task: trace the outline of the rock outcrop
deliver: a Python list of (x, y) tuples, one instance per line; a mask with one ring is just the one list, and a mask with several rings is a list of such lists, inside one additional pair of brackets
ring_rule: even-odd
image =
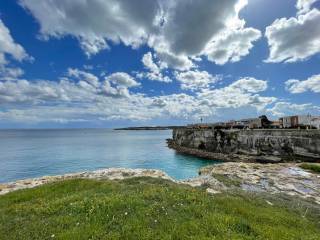
[(39, 178), (27, 179), (9, 183), (4, 184), (0, 184), (0, 195), (2, 195), (17, 190), (36, 187), (45, 184), (64, 180), (75, 179), (93, 179), (120, 180), (128, 178), (139, 177), (149, 177), (160, 178), (174, 181), (167, 174), (159, 170), (139, 169), (112, 168), (104, 169), (95, 171), (87, 172), (74, 173), (62, 175), (54, 176), (46, 176)]
[(270, 164), (246, 163), (220, 163), (200, 169), (198, 177), (181, 181), (177, 181), (171, 178), (165, 173), (158, 170), (136, 169), (111, 168), (88, 172), (77, 173), (55, 176), (47, 176), (39, 178), (22, 180), (0, 185), (0, 196), (10, 192), (22, 189), (37, 187), (44, 184), (71, 179), (96, 179), (119, 180), (136, 177), (148, 177), (159, 178), (172, 181), (179, 184), (185, 184), (194, 187), (205, 187), (209, 194), (215, 194), (222, 193), (226, 191), (242, 190), (252, 192), (265, 192), (269, 194), (284, 194), (299, 197), (309, 200), (320, 205), (320, 175), (301, 169), (298, 164), (292, 163)]
[(199, 172), (200, 176), (197, 178), (191, 179), (187, 181), (189, 185), (196, 186), (206, 186), (208, 193), (216, 193), (228, 190), (242, 190), (252, 192), (264, 192), (270, 194), (284, 194), (304, 198), (316, 203), (320, 205), (320, 175), (315, 173), (310, 172), (300, 168), (298, 164), (291, 163), (269, 164), (247, 163), (233, 163), (229, 163), (217, 164), (203, 168)]
[(183, 129), (173, 129), (173, 138), (168, 145), (180, 152), (215, 159), (226, 161), (236, 161), (261, 162), (266, 163), (270, 162), (293, 161), (303, 161), (320, 162), (320, 130), (298, 130), (276, 129), (270, 130), (266, 129), (256, 130), (227, 130), (205, 129), (191, 129), (185, 128)]

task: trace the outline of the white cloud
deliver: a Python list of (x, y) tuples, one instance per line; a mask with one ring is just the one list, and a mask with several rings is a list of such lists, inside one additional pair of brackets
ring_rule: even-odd
[(98, 53), (103, 50), (108, 49), (109, 49), (109, 45), (108, 47), (106, 40), (102, 38), (96, 37), (89, 38), (79, 37), (81, 47), (87, 56), (89, 57)]
[(207, 88), (211, 85), (217, 82), (220, 78), (219, 76), (213, 76), (207, 72), (205, 71), (200, 71), (196, 70), (194, 71), (180, 72), (176, 72), (175, 75), (176, 79), (180, 82), (181, 82), (181, 88), (184, 89), (195, 90), (200, 89)]
[(115, 97), (119, 97), (119, 98), (123, 97), (128, 98), (130, 97), (130, 94), (127, 88), (122, 86), (115, 86), (117, 87), (112, 86), (110, 82), (109, 81), (105, 81), (102, 86), (101, 91), (102, 94), (106, 96)]
[(222, 64), (229, 61), (238, 61), (244, 56), (248, 54), (253, 42), (260, 38), (260, 31), (252, 28), (245, 28), (245, 21), (239, 18), (239, 13), (247, 4), (247, 0), (203, 0), (199, 1), (185, 0), (152, 0), (141, 0), (138, 5), (135, 1), (123, 0), (60, 1), (44, 0), (40, 2), (36, 0), (20, 0), (21, 5), (30, 11), (40, 24), (42, 37), (46, 39), (53, 37), (59, 38), (65, 35), (75, 36), (80, 42), (81, 46), (87, 55), (91, 55), (109, 47), (108, 42), (121, 43), (136, 48), (142, 45), (146, 44), (156, 52), (156, 57), (161, 61), (163, 66), (184, 71), (194, 67), (193, 59), (203, 55), (208, 56), (210, 60)]
[(274, 106), (273, 108), (267, 109), (267, 112), (271, 113), (273, 115), (278, 117), (294, 115), (300, 114), (310, 114), (319, 115), (320, 113), (320, 107), (315, 106), (310, 103), (304, 104), (296, 104), (288, 102), (277, 102)]
[(317, 9), (313, 9), (303, 15), (299, 15), (288, 19), (284, 18), (278, 19), (266, 28), (265, 36), (267, 37), (270, 49), (270, 53), (269, 58), (265, 61), (270, 62), (293, 62), (305, 60), (314, 55), (320, 52), (320, 30), (319, 26), (320, 18), (320, 11)]
[(289, 79), (291, 80), (286, 81), (285, 86), (286, 84), (286, 90), (293, 94), (302, 93), (309, 91), (315, 92), (316, 93), (320, 93), (320, 74), (318, 75), (314, 75), (309, 78), (306, 80), (302, 80), (302, 81), (294, 79)]
[(311, 8), (311, 6), (316, 2), (320, 0), (297, 0), (296, 7), (299, 11), (298, 14), (302, 14), (308, 12)]
[[(235, 22), (238, 18), (239, 11), (245, 6), (247, 1), (230, 0), (222, 1), (204, 0), (200, 1), (180, 0), (170, 1), (171, 5), (168, 6), (164, 16), (165, 20), (162, 33), (163, 41), (162, 45), (167, 45), (170, 51), (177, 54), (194, 55), (198, 55), (204, 48), (214, 37), (219, 35), (221, 31), (233, 27), (228, 25), (231, 21)], [(193, 8), (193, 12), (189, 10)]]
[(164, 76), (161, 72), (157, 73), (158, 72), (140, 72), (138, 73), (137, 73), (136, 77), (139, 78), (146, 78), (152, 81), (156, 81), (168, 83), (172, 82), (172, 81), (168, 76)]
[(250, 77), (246, 77), (238, 80), (230, 85), (229, 87), (233, 89), (238, 89), (244, 92), (255, 93), (261, 92), (267, 90), (268, 85), (266, 81), (262, 80), (258, 80), (254, 78)]
[(75, 78), (88, 83), (89, 84), (95, 87), (98, 87), (99, 85), (99, 78), (94, 75), (90, 73), (83, 71), (82, 71), (78, 69), (69, 68), (68, 71), (68, 76), (71, 77), (75, 77)]
[(185, 71), (195, 67), (194, 63), (193, 63), (188, 56), (184, 55), (181, 54), (181, 55), (174, 54), (170, 52), (161, 50), (158, 50), (156, 56), (159, 60), (160, 64), (162, 68), (171, 68), (182, 71)]
[(278, 100), (274, 97), (264, 97), (257, 94), (266, 90), (267, 88), (267, 82), (262, 80), (258, 80), (253, 78), (244, 78), (238, 80), (226, 87), (218, 89), (208, 89), (204, 90), (198, 94), (199, 99), (202, 99), (202, 104), (217, 108), (238, 108), (246, 106), (252, 106), (260, 110), (264, 109), (268, 105)]
[(149, 52), (145, 54), (142, 59), (142, 62), (146, 68), (152, 72), (159, 73), (161, 71), (157, 64), (155, 63), (154, 63), (152, 54), (153, 53)]
[(21, 61), (28, 58), (28, 56), (23, 47), (15, 42), (11, 35), (9, 30), (0, 19), (0, 64), (6, 64), (7, 62), (5, 55), (8, 54), (12, 56), (15, 60)]
[(9, 62), (7, 58), (7, 55), (9, 55), (14, 59), (18, 61), (27, 60), (27, 59), (32, 60), (32, 59), (26, 52), (23, 47), (15, 42), (11, 35), (9, 30), (0, 19), (0, 81), (7, 80), (11, 80), (21, 76), (24, 72), (21, 68), (15, 67), (8, 67)]
[(75, 78), (74, 80), (67, 78), (61, 78), (59, 82), (53, 81), (37, 80), (39, 81), (16, 80), (0, 82), (0, 104), (19, 104), (28, 103), (37, 105), (38, 104), (50, 104), (73, 103), (75, 102), (83, 104), (89, 102), (93, 102), (98, 99), (104, 99), (105, 97), (116, 98), (127, 98), (131, 97), (129, 90), (129, 88), (140, 85), (131, 76), (125, 73), (114, 73), (106, 77), (105, 81), (100, 81), (97, 77), (90, 73), (84, 72), (77, 69), (69, 69), (68, 74), (71, 78)]
[(66, 35), (72, 35), (78, 38), (82, 47), (88, 55), (94, 54), (103, 49), (107, 48), (106, 40), (111, 41), (115, 43), (122, 42), (126, 45), (136, 47), (146, 42), (147, 34), (153, 30), (155, 18), (158, 16), (160, 9), (158, 1), (141, 0), (138, 5), (136, 2), (127, 0), (112, 0), (102, 1), (98, 0), (84, 1), (57, 1), (45, 0), (41, 1), (33, 0), (20, 0), (21, 5), (30, 11), (38, 21), (40, 23), (41, 33), (45, 38), (52, 37), (60, 37)]
[(12, 80), (16, 79), (20, 77), (24, 74), (24, 72), (21, 68), (13, 67), (8, 67), (4, 65), (0, 65), (0, 81), (8, 80)]
[(208, 57), (209, 60), (217, 64), (222, 65), (228, 62), (236, 62), (240, 61), (242, 57), (248, 55), (250, 50), (253, 46), (253, 42), (257, 40), (261, 37), (261, 32), (253, 28), (244, 28), (234, 31), (226, 31), (222, 33), (216, 38), (208, 44), (204, 52)]
[(163, 70), (164, 66), (159, 66), (158, 65), (156, 62), (155, 64), (154, 60), (153, 56), (151, 52), (145, 53), (142, 59), (142, 62), (144, 66), (148, 71), (149, 72), (141, 72), (137, 74), (137, 77), (140, 78), (148, 78), (149, 80), (156, 81), (164, 82), (168, 83), (173, 81), (167, 76), (164, 76), (162, 72), (162, 68)]
[(140, 83), (136, 82), (129, 74), (122, 72), (116, 72), (118, 73), (114, 73), (107, 77), (106, 76), (106, 80), (115, 84), (119, 86), (126, 87), (126, 88), (135, 87), (140, 85)]
[[(253, 42), (260, 38), (261, 34), (259, 30), (251, 28), (245, 28), (245, 21), (239, 18), (239, 11), (247, 5), (247, 0), (229, 0), (221, 2), (217, 0), (188, 1), (182, 0), (176, 0), (170, 2), (164, 15), (164, 22), (160, 35), (157, 35), (149, 41), (149, 45), (153, 47), (156, 52), (160, 53), (160, 57), (165, 54), (170, 57), (178, 56), (180, 59), (185, 58), (183, 66), (189, 65), (189, 68), (185, 67), (183, 69), (175, 68), (181, 70), (188, 70), (193, 67), (190, 63), (186, 64), (188, 60), (201, 56), (207, 56), (209, 60), (219, 64), (223, 64), (229, 61), (236, 62), (248, 54)], [(171, 64), (168, 65), (176, 66), (177, 64)], [(168, 59), (164, 61), (168, 63)]]
[(39, 80), (35, 81), (17, 80), (0, 82), (0, 121), (14, 121), (24, 123), (53, 122), (65, 123), (72, 121), (89, 121), (93, 122), (120, 119), (145, 121), (159, 119), (175, 119), (193, 121), (198, 120), (200, 116), (214, 116), (219, 109), (228, 109), (240, 107), (253, 108), (259, 110), (263, 109), (269, 104), (276, 100), (272, 97), (263, 97), (259, 93), (265, 90), (266, 85), (265, 81), (248, 78), (239, 80), (225, 87), (218, 89), (205, 89), (192, 95), (184, 94), (174, 94), (159, 96), (148, 96), (144, 94), (131, 92), (130, 88), (138, 85), (133, 79), (122, 73), (115, 73), (107, 76), (105, 80), (100, 79), (92, 85), (92, 80), (88, 81), (88, 77), (94, 80), (94, 75), (75, 69), (70, 69), (67, 77), (62, 78), (58, 81)]

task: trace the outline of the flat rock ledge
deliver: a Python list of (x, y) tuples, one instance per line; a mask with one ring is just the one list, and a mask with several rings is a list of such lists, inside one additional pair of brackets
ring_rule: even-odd
[(305, 170), (299, 167), (299, 164), (293, 163), (288, 163), (270, 164), (227, 162), (229, 163), (214, 164), (203, 168), (199, 170), (199, 177), (180, 181), (175, 180), (162, 171), (158, 170), (140, 169), (111, 168), (94, 171), (68, 174), (56, 176), (46, 176), (38, 178), (28, 179), (4, 184), (0, 184), (0, 195), (21, 189), (32, 188), (48, 183), (71, 179), (92, 179), (121, 180), (136, 177), (149, 177), (165, 179), (176, 183), (188, 185), (194, 187), (201, 187), (206, 189), (209, 194), (219, 194), (227, 191), (242, 190), (249, 192), (275, 194), (284, 194), (289, 196), (302, 198), (320, 205), (320, 174), (316, 174)]
[(175, 181), (165, 173), (159, 170), (141, 169), (136, 169), (114, 168), (107, 168), (109, 169), (104, 169), (93, 171), (81, 172), (62, 175), (52, 176), (46, 176), (38, 178), (28, 179), (2, 184), (0, 184), (0, 196), (10, 192), (22, 189), (31, 188), (39, 186), (45, 184), (64, 180), (75, 179), (93, 179), (118, 180), (122, 180), (127, 178), (140, 177), (147, 177), (160, 178), (168, 180)]
[(196, 186), (203, 186), (207, 188), (207, 192), (216, 193), (222, 192), (228, 190), (243, 190), (249, 192), (263, 192), (271, 194), (284, 194), (309, 200), (318, 204), (320, 204), (320, 174), (307, 171), (299, 167), (299, 164), (291, 163), (270, 164), (248, 163), (230, 163), (217, 164), (202, 168), (199, 172), (199, 177), (186, 181), (189, 185)]

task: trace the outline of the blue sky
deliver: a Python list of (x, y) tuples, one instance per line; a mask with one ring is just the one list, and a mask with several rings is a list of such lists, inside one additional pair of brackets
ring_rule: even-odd
[(151, 125), (183, 124), (197, 122), (201, 118), (208, 122), (245, 118), (265, 114), (274, 119), (284, 115), (309, 113), (320, 116), (320, 53), (320, 1), (316, 0), (247, 0), (161, 0), (156, 1), (142, 0), (136, 2), (127, 0), (92, 0), (48, 1), (25, 0), (17, 1), (5, 0), (0, 2), (0, 128), (95, 127), (109, 127)]

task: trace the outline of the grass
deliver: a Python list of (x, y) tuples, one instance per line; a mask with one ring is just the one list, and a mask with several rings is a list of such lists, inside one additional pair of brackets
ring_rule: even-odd
[(271, 206), (261, 197), (243, 194), (226, 194), (210, 195), (206, 193), (204, 189), (197, 189), (158, 179), (144, 178), (134, 178), (121, 181), (72, 180), (54, 183), (31, 189), (16, 191), (0, 197), (0, 239), (161, 239), (253, 239), (285, 240), (300, 239), (320, 239), (320, 219), (314, 215), (310, 215), (313, 211), (300, 211), (285, 204), (274, 202)]
[(218, 180), (218, 181), (223, 183), (225, 186), (230, 187), (240, 187), (241, 185), (241, 179), (231, 176), (229, 176), (221, 174), (212, 173), (212, 177), (213, 177)]
[(320, 173), (320, 164), (304, 163), (299, 166), (302, 168), (308, 170), (310, 170), (316, 173)]

